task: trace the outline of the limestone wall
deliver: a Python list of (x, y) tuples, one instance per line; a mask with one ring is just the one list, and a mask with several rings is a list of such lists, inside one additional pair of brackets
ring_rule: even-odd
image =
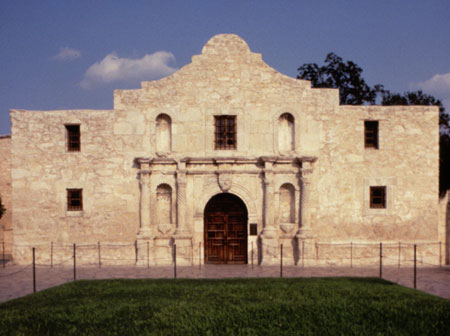
[[(321, 153), (315, 167), (314, 179), (316, 188), (315, 197), (316, 206), (313, 223), (316, 235), (331, 241), (365, 240), (394, 241), (438, 241), (438, 181), (439, 163), (438, 142), (439, 138), (438, 121), (438, 109), (434, 107), (418, 107), (342, 106), (333, 114), (323, 115)], [(364, 148), (364, 120), (379, 120), (379, 149)], [(387, 186), (387, 209), (369, 209), (369, 186)]]
[[(143, 155), (143, 137), (138, 136), (145, 128), (138, 118), (134, 122), (133, 134), (124, 134), (114, 121), (129, 120), (133, 117), (119, 111), (98, 111), (80, 110), (39, 112), (35, 111), (11, 110), (12, 130), (12, 179), (14, 211), (13, 215), (15, 242), (20, 245), (29, 246), (52, 242), (60, 244), (130, 241), (134, 240), (139, 223), (139, 190), (133, 158)], [(81, 141), (81, 152), (68, 152), (66, 145), (66, 130), (64, 124), (80, 123)], [(66, 188), (83, 188), (83, 212), (67, 211)], [(16, 253), (16, 260), (20, 260), (23, 254), (28, 252), (29, 248)]]
[[(157, 81), (142, 82), (142, 90), (115, 90), (114, 99), (114, 109), (130, 114), (141, 113), (145, 124), (150, 126), (149, 146), (156, 155), (156, 120), (159, 114), (167, 114), (172, 120), (172, 148), (171, 157), (226, 156), (252, 156), (301, 153), (303, 155), (318, 153), (319, 145), (319, 125), (314, 115), (319, 112), (326, 113), (338, 108), (338, 91), (334, 89), (311, 90), (309, 81), (298, 80), (282, 75), (263, 62), (260, 54), (251, 53), (245, 42), (235, 35), (218, 35), (210, 40), (203, 49), (203, 53), (193, 57), (193, 61), (172, 75)], [(214, 150), (214, 115), (237, 115), (237, 150)], [(278, 120), (285, 111), (295, 117), (295, 150), (291, 153), (281, 152), (278, 145)], [(125, 119), (120, 126), (125, 129), (129, 128)]]
[(13, 241), (12, 226), (12, 214), (11, 191), (11, 138), (9, 135), (0, 136), (0, 194), (3, 206), (7, 209), (0, 221), (0, 242), (4, 242), (5, 246), (5, 253), (10, 256)]
[[(231, 191), (243, 200), (249, 210), (249, 223), (257, 223), (259, 235), (264, 228), (268, 210), (264, 208), (264, 183), (268, 175), (273, 189), (273, 220), (277, 229), (276, 251), (281, 241), (290, 248), (290, 261), (298, 262), (300, 253), (295, 234), (301, 226), (302, 168), (297, 164), (308, 157), (312, 165), (308, 210), (311, 215), (311, 238), (307, 257), (316, 262), (315, 244), (339, 243), (372, 244), (382, 241), (393, 244), (417, 242), (432, 244), (438, 243), (438, 109), (434, 107), (339, 106), (337, 89), (311, 89), (309, 82), (290, 78), (279, 73), (264, 63), (260, 54), (251, 53), (246, 43), (236, 35), (217, 35), (206, 44), (201, 55), (193, 56), (192, 62), (174, 74), (161, 80), (142, 83), (142, 88), (134, 90), (116, 90), (114, 94), (114, 110), (11, 111), (12, 131), (12, 197), (15, 242), (25, 248), (16, 248), (15, 258), (19, 263), (28, 260), (30, 246), (45, 243), (44, 251), (48, 251), (49, 242), (70, 247), (71, 243), (94, 245), (91, 258), (95, 259), (97, 241), (125, 244), (123, 252), (116, 251), (116, 261), (131, 264), (137, 258), (132, 252), (146, 253), (147, 245), (134, 246), (141, 223), (138, 158), (162, 159), (150, 167), (150, 222), (154, 233), (148, 253), (170, 264), (172, 239), (177, 223), (177, 179), (179, 174), (186, 174), (186, 226), (192, 235), (187, 255), (193, 262), (202, 256), (200, 245), (203, 241), (203, 211), (208, 199), (222, 191), (217, 179), (220, 168), (232, 175)], [(237, 148), (233, 150), (215, 150), (214, 145), (214, 115), (235, 115), (237, 122)], [(377, 150), (364, 148), (364, 120), (379, 120), (379, 146)], [(387, 209), (369, 209), (369, 186), (387, 186)], [(80, 124), (81, 152), (67, 152), (65, 124)], [(170, 218), (158, 214), (158, 190), (171, 190), (171, 223), (159, 223), (159, 218)], [(67, 188), (83, 188), (83, 212), (66, 211), (66, 192)], [(249, 254), (252, 245), (260, 259), (261, 252), (257, 235), (248, 238)], [(347, 252), (340, 258), (335, 250), (322, 248), (321, 253), (343, 261)], [(280, 161), (267, 169), (261, 157), (273, 157)], [(219, 158), (236, 159), (227, 163), (217, 163)]]

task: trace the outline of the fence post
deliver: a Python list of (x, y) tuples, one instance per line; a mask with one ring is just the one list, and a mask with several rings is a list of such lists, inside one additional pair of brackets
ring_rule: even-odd
[(305, 250), (304, 246), (305, 244), (304, 239), (302, 242), (302, 268), (304, 268), (304, 258)]
[(3, 268), (5, 268), (6, 261), (5, 258), (5, 250), (4, 241), (2, 241), (2, 254)]
[(176, 244), (174, 244), (173, 247), (174, 251), (173, 255), (174, 261), (174, 278), (178, 277), (177, 276), (176, 269)]
[(149, 241), (147, 241), (147, 268), (149, 268)]
[(416, 269), (416, 244), (414, 244), (414, 289), (416, 289), (416, 272), (417, 274)]
[(98, 241), (98, 263), (100, 269), (101, 267), (101, 248), (100, 241)]
[(283, 276), (283, 244), (281, 244), (281, 250), (280, 265), (280, 278), (284, 277)]
[(51, 263), (51, 268), (53, 268), (53, 242), (51, 242), (51, 261), (50, 259)]
[(380, 254), (379, 269), (380, 267), (379, 272), (379, 277), (382, 278), (382, 242), (380, 242)]
[(199, 269), (201, 269), (201, 242), (199, 242)]
[(350, 265), (352, 269), (352, 253), (353, 255), (352, 251), (353, 253), (352, 248), (352, 242), (350, 242)]
[(73, 272), (74, 280), (76, 280), (76, 245), (74, 242), (73, 247)]
[(33, 292), (36, 292), (36, 280), (35, 263), (35, 249), (33, 246), (32, 251), (32, 260), (33, 268), (32, 266), (33, 272), (32, 272), (33, 274)]
[(400, 268), (401, 258), (401, 242), (399, 242), (398, 249), (398, 268)]

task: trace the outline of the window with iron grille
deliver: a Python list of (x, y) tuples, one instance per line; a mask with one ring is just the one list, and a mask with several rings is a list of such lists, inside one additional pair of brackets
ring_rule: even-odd
[(67, 189), (67, 210), (70, 211), (82, 211), (83, 209), (82, 194), (82, 189)]
[(80, 125), (76, 125), (72, 124), (73, 125), (65, 125), (67, 136), (67, 150), (71, 152), (78, 151), (80, 151)]
[(236, 149), (236, 116), (223, 115), (225, 116), (215, 116), (215, 149)]
[(378, 141), (378, 128), (379, 124), (378, 121), (366, 121), (364, 122), (365, 128), (365, 148), (372, 148), (377, 149), (379, 148)]
[(386, 208), (386, 187), (384, 186), (374, 186), (370, 187), (370, 208)]

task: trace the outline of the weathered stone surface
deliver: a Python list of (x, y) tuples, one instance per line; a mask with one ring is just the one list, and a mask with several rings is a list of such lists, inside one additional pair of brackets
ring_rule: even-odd
[[(5, 255), (11, 256), (13, 239), (12, 222), (11, 184), (11, 137), (8, 135), (0, 135), (0, 194), (3, 206), (5, 207), (6, 211), (0, 221), (0, 242), (4, 242), (4, 245), (0, 246), (0, 249), (5, 248)], [(0, 254), (4, 252), (1, 249)]]
[[(173, 244), (179, 241), (181, 264), (195, 263), (204, 256), (204, 234), (203, 211), (209, 199), (224, 190), (241, 198), (248, 209), (248, 224), (256, 223), (258, 236), (248, 236), (248, 257), (253, 246), (260, 262), (279, 262), (279, 245), (295, 247), (298, 251), (289, 253), (286, 263), (297, 263), (302, 252), (311, 263), (316, 262), (314, 243), (333, 243), (418, 242), (435, 245), (442, 237), (439, 232), (438, 168), (438, 107), (412, 106), (340, 106), (337, 89), (311, 89), (310, 82), (291, 78), (279, 73), (264, 63), (260, 54), (252, 53), (245, 42), (236, 35), (216, 35), (204, 47), (201, 55), (192, 56), (192, 62), (170, 76), (157, 81), (143, 82), (140, 90), (114, 90), (114, 110), (11, 111), (12, 131), (12, 193), (14, 238), (17, 245), (28, 246), (54, 241), (60, 244), (105, 242), (136, 245), (135, 262), (167, 265), (172, 262)], [(233, 150), (215, 150), (214, 145), (215, 133), (214, 116), (235, 115), (237, 123), (237, 148)], [(364, 148), (364, 120), (379, 120), (379, 149)], [(81, 152), (67, 152), (65, 124), (80, 124)], [(387, 208), (369, 209), (369, 186), (387, 186)], [(83, 212), (66, 211), (66, 190), (70, 188), (83, 188)], [(17, 247), (14, 257), (18, 263), (29, 262), (29, 250)], [(129, 250), (124, 256), (118, 249), (114, 262), (130, 263)], [(347, 262), (338, 253), (330, 252), (332, 263)], [(148, 176), (148, 183), (141, 183), (143, 175)], [(300, 249), (302, 242), (308, 244), (304, 251)]]

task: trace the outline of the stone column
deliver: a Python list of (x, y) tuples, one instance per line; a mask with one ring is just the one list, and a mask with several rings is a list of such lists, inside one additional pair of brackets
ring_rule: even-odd
[(276, 233), (276, 229), (274, 221), (274, 194), (273, 181), (272, 183), (273, 177), (273, 173), (265, 171), (264, 184), (264, 227), (263, 234), (265, 238), (275, 238)]
[(300, 219), (301, 199), (301, 188), (296, 188), (295, 191), (295, 201), (296, 199), (295, 206), (295, 222), (297, 226), (297, 228), (300, 228), (301, 218)]
[(146, 263), (154, 264), (154, 247), (153, 249), (154, 241), (153, 230), (151, 226), (150, 208), (151, 196), (151, 170), (141, 170), (139, 182), (141, 191), (140, 198), (140, 227), (137, 236), (137, 265), (144, 266), (148, 264)]
[(176, 199), (177, 209), (177, 227), (173, 237), (173, 244), (176, 245), (176, 250), (177, 264), (182, 265), (192, 265), (192, 259), (193, 248), (192, 243), (192, 236), (187, 226), (186, 219), (186, 184), (187, 186), (186, 176), (185, 163), (181, 162), (182, 168), (177, 171), (176, 179), (177, 195)]
[(311, 226), (311, 176), (312, 170), (310, 162), (303, 162), (303, 166), (301, 170), (301, 182), (300, 180), (301, 187), (300, 210), (301, 215), (300, 220), (300, 226), (296, 236), (298, 244), (299, 254), (299, 258), (304, 260), (304, 263), (308, 265), (314, 264), (315, 260), (315, 241), (312, 235)]
[(150, 177), (151, 171), (144, 171), (140, 173), (140, 181), (139, 179), (141, 189), (140, 202), (140, 225), (139, 236), (146, 236), (144, 237), (150, 236), (152, 230), (150, 224)]
[(311, 228), (310, 217), (310, 209), (311, 205), (310, 198), (310, 194), (311, 180), (309, 176), (302, 176), (301, 181), (301, 187), (300, 210), (301, 215), (300, 220), (300, 227), (297, 235), (305, 238), (310, 235)]
[(176, 198), (177, 220), (177, 227), (175, 232), (175, 236), (184, 236), (188, 235), (188, 231), (186, 225), (186, 172), (178, 171), (177, 174), (176, 186), (177, 188)]
[(266, 265), (277, 263), (280, 255), (280, 250), (277, 237), (278, 230), (275, 226), (274, 217), (274, 211), (275, 207), (274, 202), (273, 164), (273, 161), (265, 161), (264, 178), (264, 200), (263, 204), (264, 208), (264, 228), (260, 237), (262, 248), (262, 259), (261, 264)]

